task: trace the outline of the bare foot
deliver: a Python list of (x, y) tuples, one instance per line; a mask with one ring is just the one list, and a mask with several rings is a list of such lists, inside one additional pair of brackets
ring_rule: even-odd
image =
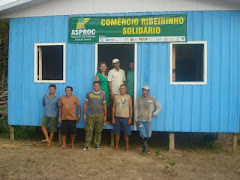
[(49, 142), (49, 139), (45, 139), (41, 141), (45, 143), (46, 142), (50, 143)]
[(47, 144), (46, 149), (50, 149), (51, 148), (51, 144), (49, 142), (48, 145)]
[(119, 147), (115, 147), (116, 152), (117, 151), (121, 149)]
[(63, 145), (59, 148), (62, 149), (66, 149), (66, 144), (65, 146)]
[(71, 145), (71, 149), (74, 149), (74, 145)]

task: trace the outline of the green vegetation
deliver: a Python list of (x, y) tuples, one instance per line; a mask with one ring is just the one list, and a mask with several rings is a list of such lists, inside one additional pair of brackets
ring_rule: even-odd
[[(38, 140), (42, 138), (42, 135), (39, 127), (21, 126), (15, 126), (14, 131), (15, 140)], [(2, 115), (2, 117), (0, 117), (0, 138), (9, 138), (10, 132), (9, 133), (9, 128), (8, 124), (7, 115)]]
[(201, 146), (203, 147), (206, 147), (212, 149), (216, 149), (216, 142), (218, 138), (218, 134), (214, 133), (205, 133), (204, 135), (203, 133), (202, 140)]
[(6, 115), (2, 115), (2, 117), (0, 117), (0, 138), (5, 138), (9, 137), (9, 130), (8, 126), (7, 117)]
[(1, 78), (0, 76), (1, 83), (1, 87), (7, 76), (8, 62), (8, 51), (9, 33), (9, 25), (7, 21), (0, 21), (0, 72)]
[(171, 165), (169, 166), (173, 167), (177, 164), (174, 162), (169, 162), (168, 165)]
[(172, 176), (175, 176), (177, 173), (175, 169), (176, 163), (174, 162), (169, 162), (166, 166), (165, 164), (164, 171), (163, 169), (164, 173), (165, 173)]
[(201, 148), (216, 149), (217, 147), (216, 143), (218, 139), (218, 134), (216, 133), (177, 133), (176, 136), (176, 148), (185, 148), (194, 149)]

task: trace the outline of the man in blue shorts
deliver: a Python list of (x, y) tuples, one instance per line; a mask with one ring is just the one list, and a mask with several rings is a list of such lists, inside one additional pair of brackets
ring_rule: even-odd
[(129, 148), (129, 137), (131, 134), (131, 130), (132, 112), (132, 101), (131, 96), (126, 94), (127, 89), (125, 84), (121, 84), (123, 85), (120, 85), (120, 94), (115, 96), (112, 111), (112, 121), (114, 125), (115, 143), (116, 143), (115, 150), (117, 150), (119, 149), (119, 145), (121, 130), (123, 130), (123, 132), (125, 140), (126, 152), (128, 152)]

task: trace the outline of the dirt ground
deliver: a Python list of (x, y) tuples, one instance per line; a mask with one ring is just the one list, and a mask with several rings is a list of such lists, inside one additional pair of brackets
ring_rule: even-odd
[(213, 150), (201, 148), (193, 149), (188, 148), (182, 149), (177, 149), (171, 152), (161, 150), (151, 147), (152, 154), (148, 156), (140, 156), (141, 146), (135, 146), (131, 148), (130, 152), (126, 153), (123, 148), (119, 151), (115, 151), (108, 145), (103, 145), (99, 151), (92, 148), (87, 151), (82, 151), (82, 143), (76, 142), (76, 147), (72, 150), (69, 148), (60, 150), (58, 142), (56, 140), (51, 149), (45, 149), (45, 144), (39, 141), (30, 141), (24, 140), (11, 142), (7, 139), (0, 139), (0, 179), (88, 179), (116, 179), (120, 180), (125, 179), (139, 180), (160, 179), (195, 179), (216, 179), (220, 180), (225, 179), (235, 180), (240, 179), (240, 145), (238, 145), (238, 150), (234, 157), (231, 153), (231, 139), (225, 138), (217, 143), (224, 143), (223, 147)]

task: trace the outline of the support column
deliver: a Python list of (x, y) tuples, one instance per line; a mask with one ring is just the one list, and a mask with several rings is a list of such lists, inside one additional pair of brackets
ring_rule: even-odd
[(169, 133), (169, 150), (171, 151), (175, 149), (175, 134), (173, 133)]
[(10, 132), (10, 140), (13, 141), (14, 141), (14, 127), (13, 126), (9, 126)]
[(238, 137), (238, 135), (237, 134), (233, 134), (232, 145), (232, 153), (235, 154), (237, 149)]
[(60, 132), (60, 128), (58, 128), (58, 140), (60, 145), (62, 145), (62, 136)]
[(114, 133), (112, 129), (111, 132), (111, 147), (114, 147)]

